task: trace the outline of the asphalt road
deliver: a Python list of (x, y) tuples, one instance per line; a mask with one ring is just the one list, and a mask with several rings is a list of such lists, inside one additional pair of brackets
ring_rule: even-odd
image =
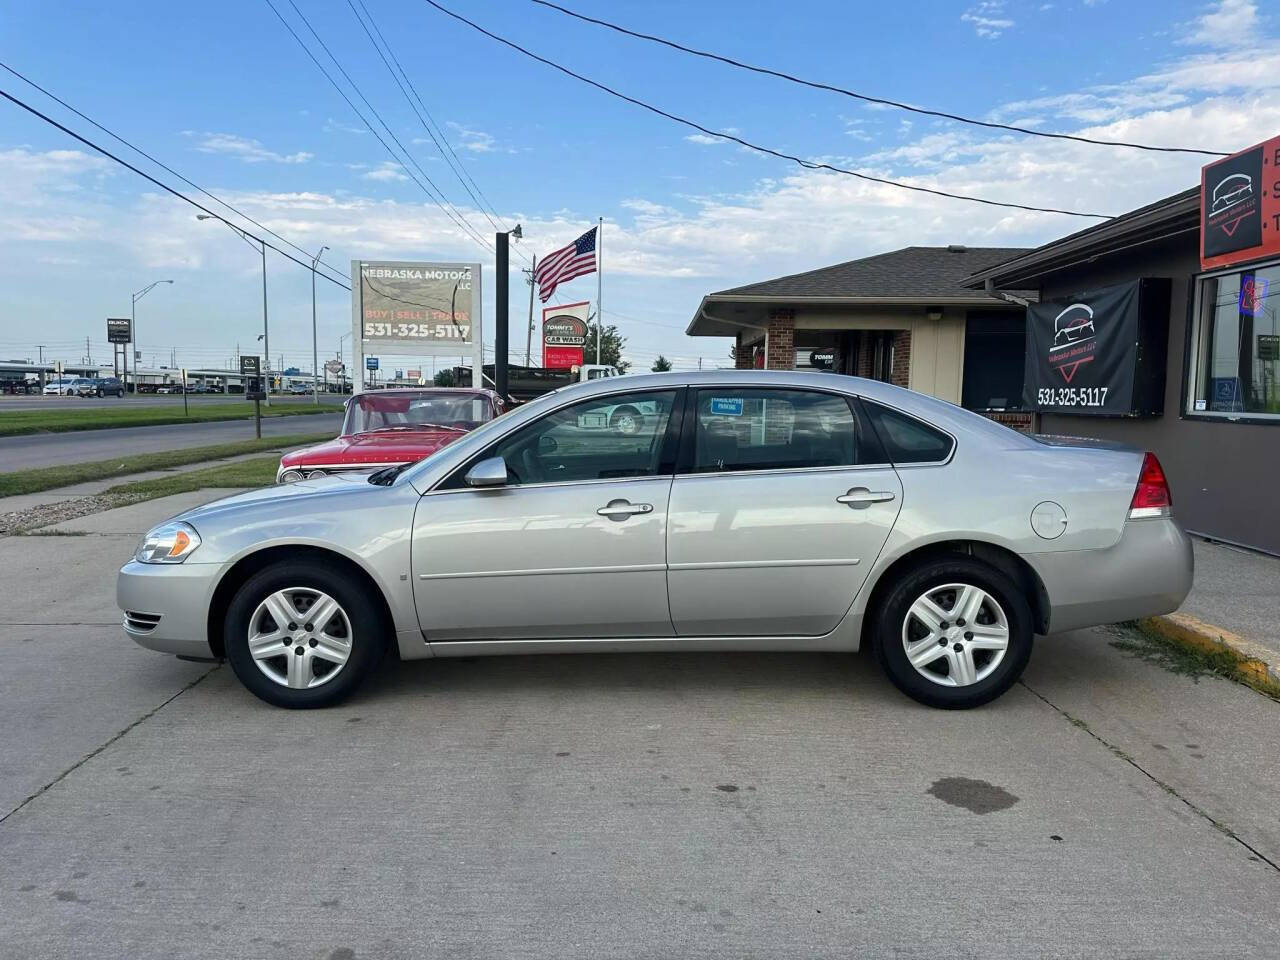
[(112, 576), (144, 528), (178, 506), (159, 502), (82, 521), (93, 536), (0, 538), (0, 924), (2, 957), (628, 958), (825, 957), (1275, 957), (1280, 936), (1279, 705), (1227, 680), (1189, 678), (1115, 649), (1111, 631), (1082, 631), (1040, 641), (1024, 682), (992, 706), (969, 712), (930, 711), (897, 694), (867, 657), (832, 655), (596, 655), (388, 663), (375, 680), (343, 707), (300, 713), (269, 708), (243, 691), (227, 667), (193, 664), (138, 649), (117, 628)]
[[(254, 439), (255, 433), (253, 420), (239, 420), (157, 426), (132, 427), (4, 437), (0, 437), (0, 473), (31, 468), (88, 462), (135, 454), (148, 453)], [(320, 434), (329, 432), (336, 436), (341, 424), (341, 413), (265, 418), (262, 422), (263, 437), (303, 434)]]

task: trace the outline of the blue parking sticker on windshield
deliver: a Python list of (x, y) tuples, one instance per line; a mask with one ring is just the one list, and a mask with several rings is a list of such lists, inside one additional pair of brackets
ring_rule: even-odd
[(727, 398), (713, 397), (710, 401), (710, 413), (718, 415), (739, 416), (743, 415), (744, 403), (743, 398)]

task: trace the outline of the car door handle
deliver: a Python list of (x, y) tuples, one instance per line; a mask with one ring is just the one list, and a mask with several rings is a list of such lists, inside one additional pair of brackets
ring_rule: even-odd
[(888, 491), (872, 491), (864, 487), (856, 487), (850, 489), (847, 493), (836, 498), (836, 502), (848, 505), (851, 509), (864, 509), (874, 503), (891, 501), (895, 499), (895, 493)]
[(605, 506), (596, 510), (597, 514), (615, 521), (622, 521), (631, 516), (651, 513), (653, 509), (652, 504), (646, 503), (633, 504), (624, 499), (612, 500)]

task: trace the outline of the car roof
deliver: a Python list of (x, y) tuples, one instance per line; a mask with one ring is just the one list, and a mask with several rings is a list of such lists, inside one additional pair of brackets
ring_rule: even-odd
[(498, 395), (490, 389), (479, 387), (458, 387), (422, 386), (420, 387), (403, 387), (368, 390), (362, 391), (355, 396), (376, 396), (400, 394), (431, 393), (460, 393), (482, 395), (493, 397)]

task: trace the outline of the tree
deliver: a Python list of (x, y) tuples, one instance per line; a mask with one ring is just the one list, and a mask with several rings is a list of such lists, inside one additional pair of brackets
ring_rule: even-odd
[(437, 371), (434, 377), (434, 384), (439, 387), (451, 387), (456, 386), (456, 375), (453, 369), (446, 368)]
[(625, 373), (631, 364), (622, 359), (621, 355), (626, 343), (626, 338), (620, 335), (615, 325), (607, 325), (600, 331), (601, 339), (600, 355), (604, 359), (597, 359), (596, 348), (598, 323), (589, 322), (587, 326), (587, 334), (584, 346), (584, 364), (602, 364), (615, 366), (620, 373)]
[(651, 368), (652, 372), (666, 372), (672, 370), (672, 363), (664, 355), (659, 354)]

